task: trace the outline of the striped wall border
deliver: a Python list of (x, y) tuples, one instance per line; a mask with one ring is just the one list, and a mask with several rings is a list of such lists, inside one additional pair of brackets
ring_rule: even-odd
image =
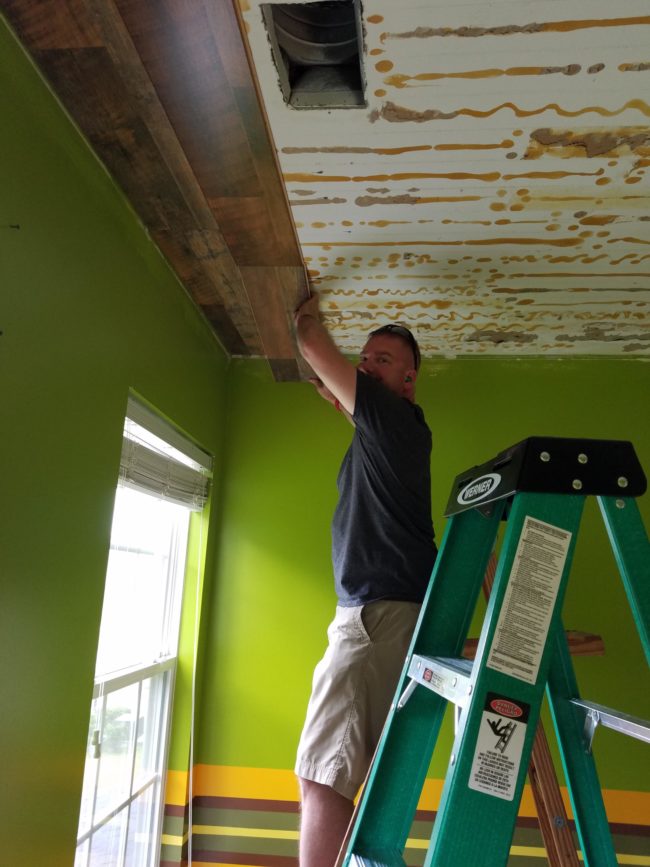
[[(198, 765), (195, 769), (193, 792), (192, 867), (211, 865), (218, 867), (298, 867), (299, 806), (297, 784), (292, 771), (228, 766)], [(619, 864), (635, 867), (650, 867), (650, 793), (614, 790), (605, 790), (604, 797)], [(186, 867), (188, 846), (187, 773), (172, 771), (168, 773), (160, 867)], [(547, 861), (530, 787), (526, 785), (507, 867), (543, 867)], [(427, 780), (420, 801), (405, 852), (407, 867), (419, 867), (423, 864), (443, 784), (443, 780)], [(563, 789), (569, 817), (573, 825), (567, 794)]]

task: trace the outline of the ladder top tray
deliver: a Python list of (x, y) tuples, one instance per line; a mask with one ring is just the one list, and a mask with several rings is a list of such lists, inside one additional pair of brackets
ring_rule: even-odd
[(632, 444), (627, 441), (547, 437), (531, 437), (513, 445), (482, 465), (471, 468), (456, 477), (445, 512), (447, 517), (472, 508), (482, 508), (493, 502), (513, 495), (517, 492), (558, 493), (607, 496), (637, 497), (646, 492), (647, 481)]

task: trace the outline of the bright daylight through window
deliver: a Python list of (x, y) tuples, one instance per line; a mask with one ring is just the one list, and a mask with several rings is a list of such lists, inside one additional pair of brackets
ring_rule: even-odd
[(89, 729), (75, 867), (153, 867), (158, 861), (163, 781), (176, 659), (190, 511), (200, 511), (206, 499), (211, 459), (170, 428), (142, 407), (129, 400), (129, 417), (126, 421), (119, 486), (116, 494)]

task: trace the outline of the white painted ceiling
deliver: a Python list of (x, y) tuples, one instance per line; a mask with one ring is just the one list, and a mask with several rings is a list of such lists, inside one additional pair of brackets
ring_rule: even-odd
[(565, 0), (454, 2), (450, 0), (363, 0), (364, 66), (367, 106), (353, 109), (299, 110), (285, 105), (258, 0), (239, 0), (252, 56), (312, 287), (321, 294), (322, 308), (336, 341), (342, 348), (356, 351), (371, 328), (390, 320), (411, 326), (428, 356), (493, 355), (650, 355), (650, 194), (646, 171), (650, 163), (650, 4), (645, 0)]

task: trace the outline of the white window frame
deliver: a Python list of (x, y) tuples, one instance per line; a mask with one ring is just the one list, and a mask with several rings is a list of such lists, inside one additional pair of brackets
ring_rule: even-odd
[[(104, 720), (108, 696), (130, 685), (139, 684), (137, 708), (130, 746), (131, 762), (129, 793), (119, 804), (95, 821), (94, 812), (100, 777), (99, 766), (96, 773), (93, 795), (93, 819), (89, 828), (77, 838), (77, 847), (89, 840), (104, 826), (130, 805), (150, 787), (154, 787), (154, 797), (160, 797), (157, 817), (151, 830), (151, 847), (158, 852), (164, 806), (161, 796), (161, 790), (169, 744), (169, 737), (171, 717), (171, 702), (176, 671), (176, 656), (171, 656), (145, 667), (137, 667), (122, 672), (116, 675), (96, 679), (93, 694), (93, 701), (102, 700), (102, 706), (99, 711), (100, 719)], [(163, 731), (159, 734), (157, 746), (158, 755), (154, 763), (161, 769), (155, 772), (134, 791), (133, 787), (136, 755), (135, 743), (138, 731), (137, 725), (140, 715), (140, 704), (142, 697), (142, 687), (145, 679), (161, 677), (159, 688), (164, 692), (161, 702), (167, 704), (167, 711), (163, 725)], [(127, 831), (124, 835), (119, 861), (124, 862), (128, 837), (128, 815), (127, 817)], [(104, 734), (100, 729), (100, 740)], [(101, 756), (96, 760), (101, 763)]]
[[(96, 676), (92, 696), (92, 711), (99, 722), (99, 744), (103, 740), (107, 704), (110, 696), (126, 687), (138, 684), (137, 702), (127, 755), (130, 765), (128, 793), (101, 815), (94, 816), (101, 779), (101, 745), (96, 757), (85, 761), (96, 761), (89, 821), (77, 838), (75, 866), (86, 867), (91, 863), (92, 838), (115, 817), (126, 811), (118, 863), (124, 865), (128, 847), (132, 804), (151, 788), (155, 804), (148, 833), (146, 867), (155, 867), (159, 860), (164, 812), (164, 797), (163, 786), (168, 761), (174, 693), (180, 635), (180, 613), (187, 562), (187, 544), (191, 528), (188, 523), (187, 536), (181, 540), (177, 526), (173, 531), (170, 541), (166, 595), (161, 625), (167, 646), (162, 648), (163, 655), (151, 662)], [(118, 487), (135, 487), (141, 496), (166, 499), (190, 511), (201, 511), (206, 501), (212, 463), (211, 457), (146, 407), (129, 397), (125, 430), (125, 445), (123, 449)], [(153, 771), (134, 789), (137, 755), (137, 745), (144, 684), (149, 678), (162, 713), (155, 736)], [(153, 452), (143, 451), (139, 437), (143, 428), (154, 435)], [(132, 479), (125, 471), (124, 456), (128, 454), (128, 471), (132, 467), (134, 434), (138, 451), (134, 467), (136, 475)], [(166, 458), (171, 464), (161, 490), (156, 479), (160, 477), (159, 470)], [(80, 859), (81, 848), (87, 842), (85, 856)], [(140, 467), (144, 467), (145, 477), (139, 477)]]

